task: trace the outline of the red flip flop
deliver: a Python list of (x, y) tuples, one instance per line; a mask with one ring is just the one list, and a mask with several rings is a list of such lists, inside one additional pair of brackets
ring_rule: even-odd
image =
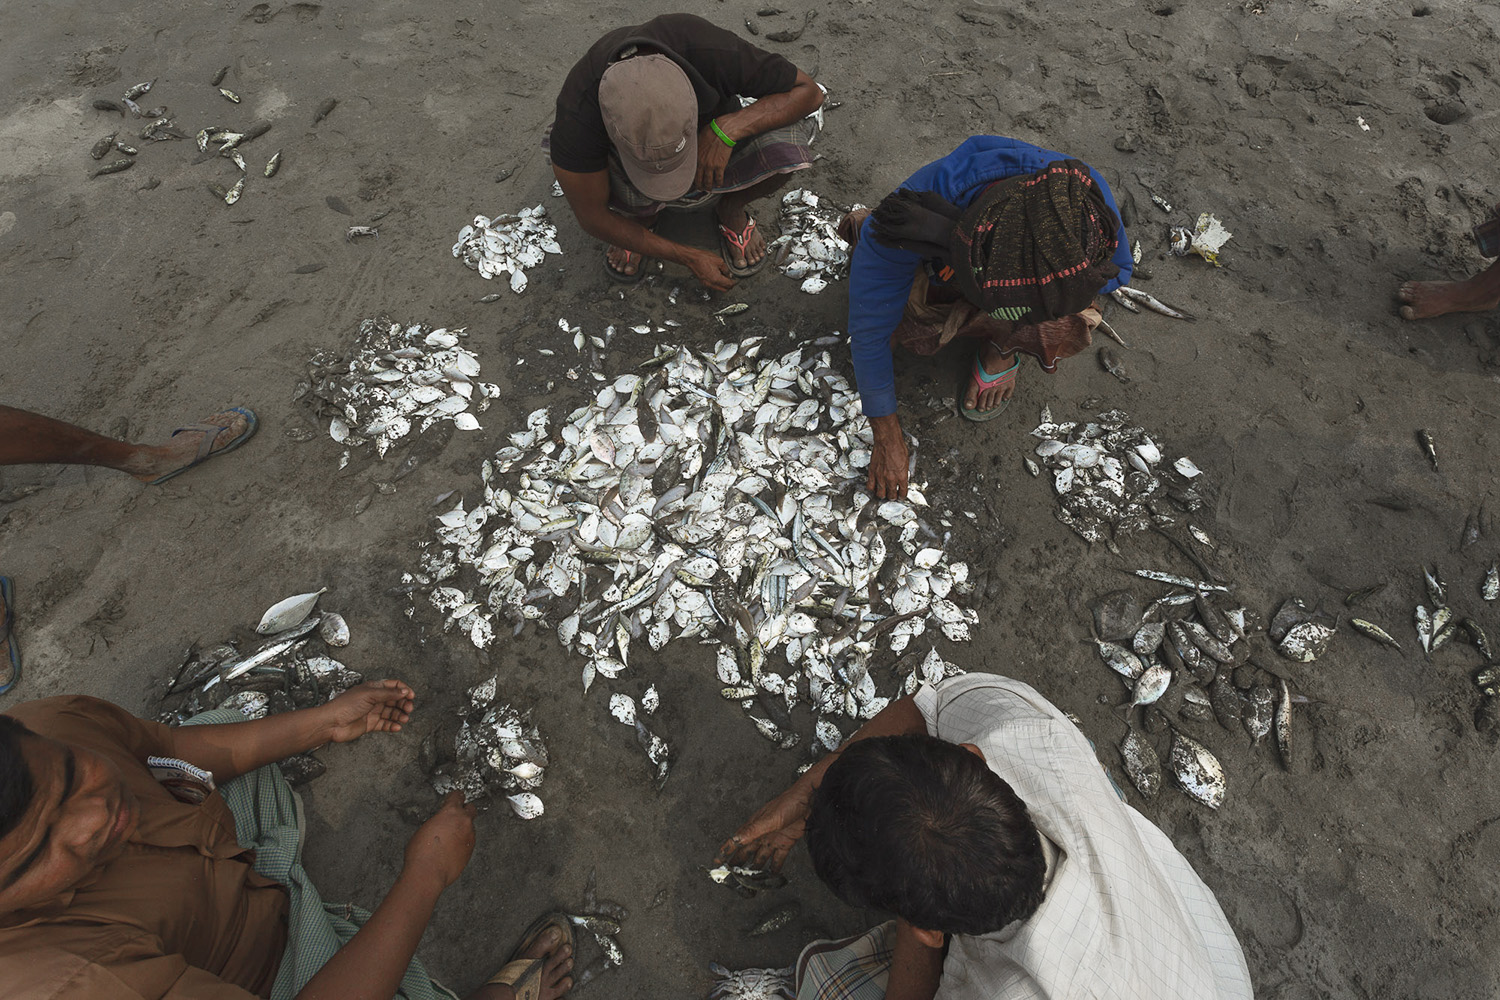
[[(980, 392), (996, 388), (1003, 388), (1014, 385), (1020, 362), (1019, 353), (1008, 368), (992, 375), (984, 370), (982, 362), (982, 350), (975, 352), (971, 377)], [(961, 405), (960, 410), (962, 416), (973, 422), (985, 422), (999, 417), (1006, 409), (1011, 397), (1008, 397), (997, 406), (990, 409), (982, 410)], [(960, 399), (963, 398), (965, 386), (960, 387)]]
[(721, 256), (728, 267), (732, 276), (737, 279), (748, 277), (758, 273), (766, 264), (769, 259), (769, 254), (763, 255), (760, 261), (743, 268), (738, 267), (733, 263), (736, 256), (743, 258), (747, 257), (747, 246), (756, 228), (755, 219), (747, 215), (748, 220), (745, 227), (738, 233), (721, 223), (718, 228), (721, 236), (720, 247)]

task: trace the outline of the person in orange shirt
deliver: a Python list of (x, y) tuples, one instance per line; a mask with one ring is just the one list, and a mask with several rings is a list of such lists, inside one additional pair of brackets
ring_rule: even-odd
[[(410, 717), (416, 694), (399, 679), (360, 684), (322, 706), (239, 723), (169, 727), (141, 720), (107, 702), (77, 695), (22, 703), (0, 717), (0, 982), (7, 1000), (194, 1000), (405, 997), (411, 1000), (453, 996), (429, 978), (412, 957), (440, 896), (462, 873), (474, 848), (474, 809), (453, 792), (407, 844), (401, 874), (374, 913), (352, 923), (330, 915), (301, 869), (301, 806), (272, 762), (332, 742), (348, 742), (370, 732), (397, 732)], [(569, 991), (573, 937), (565, 915), (550, 914), (533, 924), (508, 964), (472, 996), (486, 1000), (553, 1000)]]

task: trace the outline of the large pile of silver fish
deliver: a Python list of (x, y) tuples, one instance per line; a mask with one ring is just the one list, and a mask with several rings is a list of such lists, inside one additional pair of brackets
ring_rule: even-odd
[(440, 421), (450, 421), (458, 430), (477, 430), (480, 426), (475, 413), (483, 413), (500, 391), (498, 386), (479, 380), (481, 369), (477, 356), (461, 346), (465, 329), (432, 328), (422, 324), (403, 325), (384, 318), (362, 320), (353, 348), (346, 354), (321, 352), (309, 361), (309, 379), (298, 395), (309, 391), (320, 415), (328, 417), (328, 434), (345, 448), (339, 467), (347, 465), (352, 450), (370, 445), (380, 458), (411, 433), (421, 434)]
[[(868, 719), (887, 703), (871, 668), (877, 644), (899, 653), (930, 628), (953, 641), (966, 641), (978, 616), (953, 600), (967, 590), (968, 565), (947, 559), (944, 541), (918, 514), (926, 502), (917, 483), (906, 501), (881, 502), (854, 488), (869, 461), (871, 436), (852, 385), (834, 370), (827, 351), (802, 347), (775, 358), (760, 358), (763, 337), (701, 350), (664, 346), (636, 372), (606, 382), (592, 399), (555, 421), (548, 409), (537, 410), (483, 469), (484, 496), (467, 509), (462, 503), (438, 517), (437, 537), (407, 582), (431, 587), (430, 600), (446, 621), (483, 649), (494, 640), (497, 623), (534, 621), (555, 629), (560, 643), (583, 657), (582, 686), (641, 673), (640, 643), (656, 651), (677, 637), (717, 645), (716, 674), (724, 697), (742, 704), (763, 736), (790, 748), (799, 738), (788, 729), (790, 709), (805, 701), (819, 717), (814, 732), (830, 748), (843, 739), (833, 716)], [(939, 656), (912, 651), (909, 669), (919, 680), (957, 672)], [(660, 777), (664, 777), (668, 748), (645, 727), (637, 712), (632, 722)]]
[[(1145, 530), (1153, 525), (1168, 528), (1203, 505), (1198, 467), (1186, 456), (1169, 463), (1159, 445), (1142, 427), (1132, 425), (1127, 414), (1115, 409), (1101, 414), (1093, 421), (1054, 421), (1049, 408), (1043, 408), (1040, 424), (1030, 433), (1041, 440), (1034, 451), (1042, 466), (1051, 471), (1053, 486), (1060, 504), (1055, 516), (1090, 543), (1112, 539), (1113, 535)], [(1038, 476), (1042, 469), (1029, 457), (1023, 460), (1031, 475)]]
[(812, 294), (820, 293), (830, 281), (839, 280), (848, 274), (850, 262), (850, 245), (836, 232), (845, 212), (809, 190), (799, 189), (787, 193), (782, 199), (780, 213), (781, 235), (767, 246), (774, 264), (786, 276), (800, 280), (802, 291)]
[(538, 205), (513, 215), (490, 217), (479, 215), (461, 229), (452, 250), (453, 255), (488, 281), (501, 274), (509, 274), (510, 288), (518, 294), (526, 289), (528, 282), (526, 270), (542, 264), (547, 254), (562, 254), (563, 250), (557, 240), (556, 226), (548, 220), (545, 206)]
[[(178, 726), (199, 713), (214, 709), (235, 709), (251, 720), (287, 711), (320, 705), (363, 681), (362, 675), (329, 656), (329, 649), (347, 646), (350, 632), (342, 616), (335, 613), (313, 613), (320, 591), (288, 598), (268, 610), (255, 630), (266, 638), (245, 650), (233, 640), (202, 650), (192, 645), (171, 679), (164, 683), (157, 721)], [(279, 762), (287, 779), (295, 785), (324, 773), (323, 764), (310, 754), (301, 754)]]
[(523, 713), (498, 700), (498, 676), (471, 687), (458, 717), (459, 723), (448, 751), (445, 728), (433, 733), (423, 750), (430, 763), (433, 788), (440, 796), (457, 789), (469, 803), (491, 795), (503, 795), (515, 814), (526, 821), (543, 815), (543, 802), (534, 792), (542, 783), (549, 756), (536, 726), (530, 720), (530, 710)]
[[(1144, 604), (1132, 590), (1123, 589), (1103, 595), (1092, 605), (1094, 640), (1103, 662), (1124, 681), (1126, 735), (1119, 748), (1127, 774), (1143, 796), (1155, 796), (1162, 786), (1163, 768), (1152, 738), (1169, 731), (1171, 738), (1167, 764), (1184, 793), (1213, 809), (1223, 803), (1227, 788), (1223, 766), (1205, 744), (1184, 730), (1215, 721), (1231, 734), (1249, 734), (1252, 749), (1271, 733), (1284, 766), (1290, 769), (1292, 749), (1292, 697), (1284, 668), (1263, 668), (1250, 661), (1247, 637), (1258, 630), (1254, 614), (1225, 600), (1232, 587), (1207, 570), (1201, 579), (1155, 570), (1136, 570), (1135, 576), (1173, 588)], [(1276, 641), (1302, 625), (1323, 628), (1297, 599), (1288, 600), (1272, 622), (1271, 635)], [(1332, 629), (1326, 633), (1307, 631), (1293, 653), (1279, 645), (1283, 654), (1305, 663), (1325, 646)], [(1143, 709), (1143, 731), (1135, 728), (1134, 711)], [(1169, 535), (1189, 555), (1195, 555), (1189, 543)]]

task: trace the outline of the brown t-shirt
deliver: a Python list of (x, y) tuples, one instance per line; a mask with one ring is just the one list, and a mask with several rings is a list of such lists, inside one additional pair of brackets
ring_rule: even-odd
[(253, 853), (237, 844), (233, 816), (217, 791), (198, 806), (180, 802), (155, 780), (144, 762), (149, 755), (170, 755), (169, 730), (159, 724), (140, 720), (108, 702), (78, 695), (26, 702), (7, 712), (41, 736), (93, 750), (115, 763), (140, 802), (140, 823), (121, 854), (45, 906), (0, 915), (0, 994), (9, 1000), (84, 1000), (240, 1000), (269, 996), (286, 942), (287, 895), (277, 883), (262, 877), (252, 869)]
[(557, 98), (556, 116), (550, 138), (550, 154), (553, 164), (570, 172), (589, 173), (607, 169), (611, 146), (598, 102), (598, 87), (604, 71), (630, 42), (641, 44), (642, 51), (668, 55), (682, 67), (693, 84), (698, 101), (700, 130), (712, 118), (741, 108), (736, 96), (757, 98), (789, 91), (796, 83), (797, 68), (784, 57), (756, 48), (736, 35), (692, 14), (667, 14), (637, 26), (619, 28), (603, 36), (570, 71)]

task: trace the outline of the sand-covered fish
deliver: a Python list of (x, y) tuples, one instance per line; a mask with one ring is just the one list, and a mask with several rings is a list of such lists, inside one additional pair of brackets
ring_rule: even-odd
[(1215, 756), (1202, 744), (1179, 731), (1174, 731), (1169, 763), (1174, 775), (1185, 792), (1194, 799), (1211, 808), (1218, 808), (1225, 798), (1227, 786), (1222, 766)]
[(1157, 752), (1143, 736), (1131, 726), (1119, 748), (1124, 768), (1131, 781), (1144, 796), (1153, 797), (1159, 792), (1162, 780), (1162, 771)]

